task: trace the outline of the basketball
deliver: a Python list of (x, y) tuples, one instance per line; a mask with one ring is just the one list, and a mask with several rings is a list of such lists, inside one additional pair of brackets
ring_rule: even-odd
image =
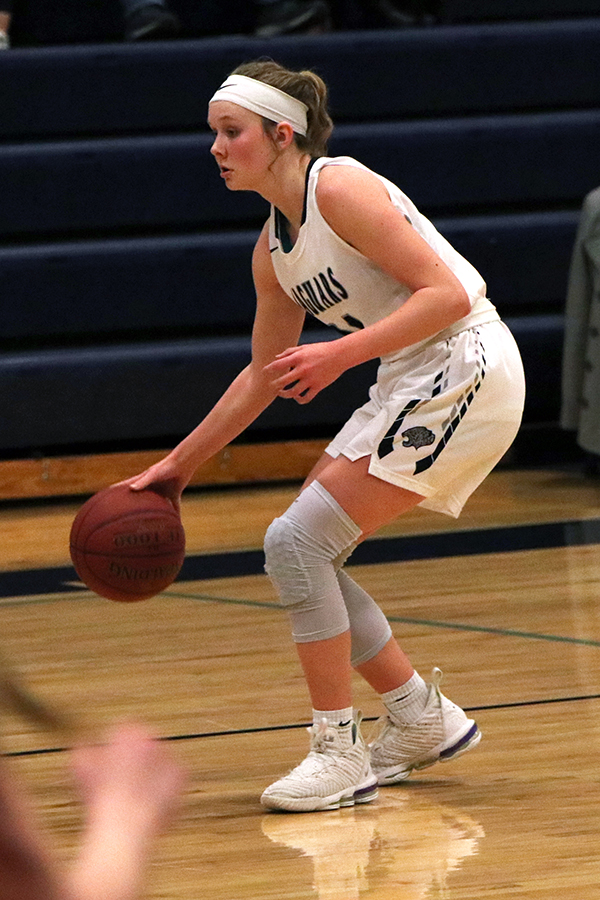
[(94, 495), (83, 505), (72, 523), (70, 535), (70, 552), (72, 561), (79, 578), (92, 590), (101, 596), (117, 602), (141, 601), (154, 596), (172, 583), (181, 569), (185, 554), (185, 535), (180, 517), (168, 499), (151, 490), (133, 491), (125, 484), (112, 486)]

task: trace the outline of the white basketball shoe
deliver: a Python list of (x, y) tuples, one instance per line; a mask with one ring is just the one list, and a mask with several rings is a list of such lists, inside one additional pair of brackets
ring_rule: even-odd
[(383, 719), (380, 734), (370, 745), (371, 765), (380, 785), (392, 784), (407, 779), (413, 772), (456, 757), (477, 745), (482, 737), (475, 721), (468, 718), (465, 712), (441, 693), (439, 686), (442, 676), (441, 670), (434, 668), (426, 707), (420, 719), (414, 724), (401, 724), (389, 717)]
[(369, 751), (360, 733), (361, 714), (357, 713), (352, 724), (352, 743), (349, 747), (344, 745), (339, 730), (328, 725), (325, 719), (307, 729), (311, 737), (311, 748), (307, 757), (287, 775), (269, 786), (262, 794), (261, 802), (266, 808), (296, 812), (328, 810), (373, 801), (378, 795), (377, 779), (373, 773), (369, 761)]

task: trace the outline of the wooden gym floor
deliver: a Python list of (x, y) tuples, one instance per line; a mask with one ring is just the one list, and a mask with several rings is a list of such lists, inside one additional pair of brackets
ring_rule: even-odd
[[(351, 570), (360, 583), (377, 597), (417, 668), (426, 676), (434, 664), (445, 670), (444, 691), (476, 716), (484, 735), (479, 748), (459, 759), (424, 772), (403, 785), (382, 789), (378, 800), (364, 807), (325, 813), (290, 815), (263, 812), (258, 801), (262, 788), (305, 756), (309, 705), (286, 625), (261, 566), (261, 538), (270, 520), (287, 506), (297, 489), (293, 485), (189, 491), (182, 513), (188, 536), (188, 559), (180, 579), (163, 595), (145, 603), (120, 605), (96, 597), (78, 585), (68, 559), (68, 530), (79, 503), (51, 501), (0, 505), (0, 627), (3, 651), (41, 696), (73, 713), (94, 729), (126, 717), (142, 720), (168, 741), (190, 770), (190, 784), (179, 820), (158, 845), (146, 897), (173, 900), (359, 900), (480, 900), (503, 898), (597, 900), (600, 889), (600, 602), (600, 483), (566, 471), (502, 471), (491, 474), (457, 521), (418, 510), (365, 545)], [(2, 739), (12, 765), (28, 783), (59, 852), (68, 859), (76, 843), (80, 817), (60, 739), (5, 714)], [(356, 703), (363, 711), (367, 736), (381, 710), (374, 695), (357, 680)]]

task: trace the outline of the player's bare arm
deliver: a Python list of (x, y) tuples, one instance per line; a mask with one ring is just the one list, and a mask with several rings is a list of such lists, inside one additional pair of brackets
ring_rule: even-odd
[(355, 364), (399, 350), (435, 334), (467, 315), (470, 310), (470, 303), (463, 286), (435, 252), (393, 205), (384, 186), (372, 173), (345, 166), (330, 166), (320, 174), (317, 195), (320, 212), (334, 231), (344, 240), (413, 292), (409, 300), (397, 311), (380, 322), (343, 338), (344, 353), (350, 355)]

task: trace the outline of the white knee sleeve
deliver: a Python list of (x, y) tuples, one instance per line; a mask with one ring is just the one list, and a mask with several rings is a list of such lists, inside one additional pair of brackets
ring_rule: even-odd
[(334, 637), (350, 628), (352, 640), (352, 664), (356, 666), (374, 657), (385, 645), (392, 635), (388, 621), (373, 599), (339, 568), (355, 547), (361, 533), (358, 527), (333, 498), (318, 482), (313, 482), (281, 517), (275, 520), (268, 529), (265, 539), (266, 570), (278, 591), (283, 606), (287, 608), (292, 622), (293, 637), (296, 642), (308, 642)]
[(297, 642), (309, 642), (331, 638), (349, 629), (350, 622), (333, 563), (335, 559), (358, 540), (361, 531), (332, 496), (317, 482), (313, 482), (299, 496), (289, 509), (271, 524), (265, 536), (265, 568), (278, 591), (282, 605), (288, 609), (292, 623), (293, 639)]
[(356, 667), (374, 657), (387, 643), (392, 636), (392, 632), (387, 618), (372, 598), (344, 572), (340, 571), (337, 576), (339, 584), (349, 617), (352, 641), (351, 648), (351, 658), (352, 666)]

